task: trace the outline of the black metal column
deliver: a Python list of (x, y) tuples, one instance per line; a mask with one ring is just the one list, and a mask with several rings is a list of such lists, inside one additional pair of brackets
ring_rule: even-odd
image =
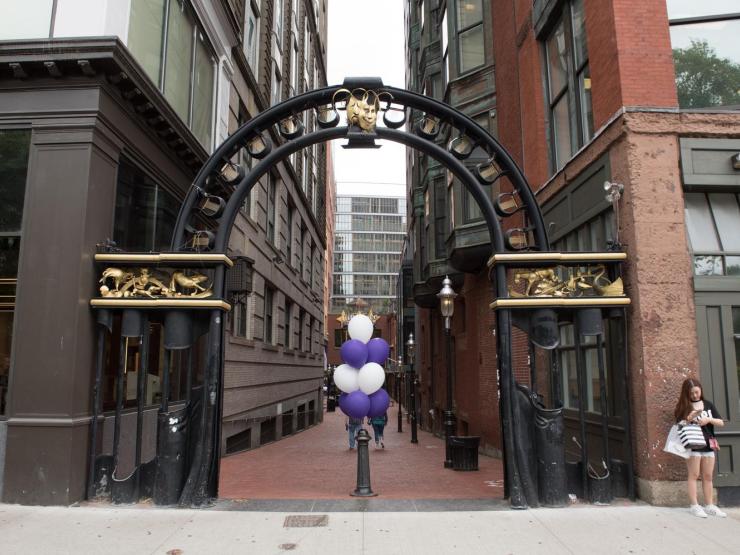
[(417, 419), (416, 396), (416, 378), (414, 368), (414, 362), (411, 360), (407, 386), (410, 386), (410, 398), (411, 438), (410, 442), (415, 444), (418, 443), (417, 430)]
[(98, 335), (96, 359), (95, 380), (93, 388), (93, 400), (90, 443), (88, 476), (87, 489), (87, 500), (92, 499), (95, 495), (95, 464), (97, 452), (97, 443), (98, 421), (100, 410), (100, 402), (103, 370), (105, 347), (105, 336), (107, 332), (107, 328), (99, 323), (98, 328)]
[(583, 499), (589, 499), (588, 465), (589, 465), (585, 415), (586, 393), (586, 380), (585, 376), (586, 367), (585, 354), (582, 346), (581, 331), (577, 318), (574, 318), (574, 338), (576, 357), (576, 367), (578, 390), (578, 405), (580, 432), (581, 468)]
[(357, 456), (357, 478), (356, 489), (349, 495), (357, 497), (370, 497), (378, 495), (372, 491), (371, 486), (369, 458), (369, 450), (368, 445), (371, 437), (363, 427), (358, 433), (357, 438), (358, 449)]
[(396, 397), (398, 405), (397, 426), (397, 433), (403, 433), (402, 422), (402, 392), (401, 383), (403, 371), (401, 366), (399, 362), (399, 367), (396, 376)]
[(451, 468), (453, 467), (452, 454), (451, 437), (455, 434), (456, 428), (456, 420), (453, 408), (453, 400), (452, 389), (453, 385), (452, 372), (452, 363), (451, 332), (448, 321), (446, 322), (445, 329), (445, 334), (447, 373), (447, 385), (445, 418), (444, 422), (445, 432), (445, 455), (444, 468)]

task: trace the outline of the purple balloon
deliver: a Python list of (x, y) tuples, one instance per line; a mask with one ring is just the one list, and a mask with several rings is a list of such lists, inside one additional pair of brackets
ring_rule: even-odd
[(374, 362), (382, 366), (384, 365), (388, 357), (390, 351), (388, 343), (383, 338), (372, 338), (367, 344), (367, 349), (368, 353), (367, 362)]
[(364, 418), (367, 414), (370, 407), (370, 400), (368, 395), (358, 390), (347, 394), (341, 394), (339, 401), (340, 409), (348, 416), (356, 418)]
[(367, 345), (359, 340), (350, 339), (352, 340), (345, 341), (340, 348), (340, 355), (344, 362), (357, 369), (359, 369), (367, 362), (368, 352)]
[(370, 401), (370, 407), (366, 415), (371, 418), (382, 416), (388, 409), (390, 402), (389, 396), (385, 389), (381, 388), (368, 396)]
[(338, 398), (338, 404), (341, 410), (346, 413), (346, 412), (343, 405), (346, 401), (347, 395), (348, 394), (341, 392)]

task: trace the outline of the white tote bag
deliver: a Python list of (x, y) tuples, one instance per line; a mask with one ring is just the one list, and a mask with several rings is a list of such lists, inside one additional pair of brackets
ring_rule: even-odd
[(667, 452), (688, 460), (691, 452), (683, 446), (679, 437), (678, 425), (674, 424), (670, 429), (664, 449)]

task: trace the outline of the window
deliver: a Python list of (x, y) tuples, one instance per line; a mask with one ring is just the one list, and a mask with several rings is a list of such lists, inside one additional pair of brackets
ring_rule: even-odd
[(292, 323), (293, 303), (287, 297), (285, 301), (284, 314), (285, 321), (284, 330), (284, 345), (286, 349), (290, 349), (292, 344)]
[(288, 203), (287, 212), (287, 227), (286, 248), (287, 262), (292, 268), (293, 264), (293, 260), (292, 251), (294, 239), (293, 236), (293, 229), (294, 225), (293, 218), (294, 211), (295, 209), (292, 204)]
[(118, 247), (135, 252), (161, 251), (169, 248), (175, 223), (180, 206), (179, 200), (127, 159), (123, 158), (119, 162), (116, 192), (116, 204), (114, 226), (114, 239)]
[(667, 4), (679, 104), (680, 108), (725, 108), (736, 109), (740, 103), (740, 42), (736, 39), (740, 33), (740, 7), (736, 0), (715, 0), (711, 2), (698, 2), (690, 0), (668, 0)]
[(233, 308), (232, 317), (232, 334), (237, 337), (247, 338), (248, 306), (247, 301), (244, 302), (236, 303)]
[(304, 275), (305, 261), (305, 244), (306, 238), (307, 228), (302, 226), (301, 229), (300, 241), (299, 252), (299, 274), (302, 279)]
[(4, 307), (0, 311), (0, 415), (5, 414), (9, 380), (15, 297), (21, 238), (21, 226), (24, 207), (25, 191), (31, 132), (26, 130), (0, 131), (0, 295), (4, 300)]
[[(201, 336), (191, 348), (171, 351), (164, 349), (163, 324), (157, 315), (151, 314), (149, 325), (149, 357), (147, 365), (145, 406), (159, 404), (165, 394), (169, 402), (183, 401), (187, 396), (187, 387), (190, 382), (194, 387), (202, 383), (207, 346), (206, 336)], [(124, 362), (123, 375), (124, 407), (136, 407), (138, 374), (142, 365), (140, 337), (121, 338), (121, 315), (116, 315), (113, 319), (112, 333), (106, 336), (105, 345), (105, 357), (102, 392), (104, 410), (113, 410), (117, 401), (115, 395), (119, 361), (123, 358)], [(164, 370), (166, 361), (169, 363), (169, 374), (165, 377)], [(165, 390), (167, 382), (170, 388)], [(169, 355), (169, 361), (164, 360)]]
[(283, 29), (283, 0), (275, 0), (274, 3), (275, 12), (274, 13), (274, 25), (275, 37), (278, 48), (282, 51)]
[(147, 74), (159, 88), (177, 114), (188, 126), (201, 143), (210, 151), (212, 140), (215, 69), (215, 59), (204, 35), (197, 24), (195, 15), (187, 0), (132, 0), (129, 25), (128, 46)]
[(245, 55), (248, 63), (256, 79), (258, 75), (258, 54), (259, 32), (259, 13), (253, 5), (252, 1), (248, 0), (247, 1), (245, 29), (245, 36), (243, 46)]
[(485, 64), (483, 15), (482, 0), (457, 0), (456, 27), (458, 58), (458, 74), (464, 74)]
[(450, 81), (449, 60), (448, 52), (449, 48), (449, 38), (448, 25), (447, 10), (445, 9), (442, 16), (441, 31), (441, 46), (444, 71), (444, 81), (445, 85)]
[(290, 60), (290, 96), (296, 95), (298, 86), (298, 74), (297, 69), (299, 52), (298, 47), (297, 37), (293, 36), (292, 41), (292, 50)]
[(591, 86), (586, 39), (583, 0), (573, 0), (565, 6), (561, 17), (544, 43), (547, 74), (547, 98), (550, 120), (550, 146), (553, 172), (561, 169), (570, 156), (593, 136), (593, 119), (591, 101)]
[(308, 270), (307, 281), (310, 289), (313, 285), (313, 267), (314, 249), (314, 245), (312, 240), (309, 247)]
[(266, 231), (268, 240), (274, 245), (276, 240), (275, 233), (276, 209), (277, 179), (274, 174), (270, 173), (269, 175), (268, 190), (267, 219), (267, 227)]
[(685, 216), (690, 245), (693, 256), (694, 274), (698, 276), (740, 276), (740, 199), (738, 194), (730, 193), (685, 193)]
[[(252, 158), (248, 153), (246, 148), (240, 148), (238, 163), (248, 172), (252, 166)], [(245, 199), (241, 209), (246, 216), (252, 217), (252, 203), (251, 201), (252, 193), (257, 186), (256, 184), (245, 197)], [(238, 126), (240, 127), (246, 123), (250, 118), (245, 107), (240, 100), (239, 105)]]
[(281, 100), (282, 79), (279, 68), (275, 63), (272, 85), (271, 90), (271, 100), (273, 105), (278, 104)]
[(434, 251), (436, 260), (446, 258), (447, 254), (446, 249), (446, 239), (448, 235), (446, 191), (446, 184), (443, 176), (439, 176), (433, 181), (434, 193)]
[(269, 286), (265, 286), (264, 307), (264, 343), (273, 344), (273, 319), (274, 289)]
[(304, 345), (305, 331), (306, 312), (302, 307), (299, 311), (298, 330), (298, 350), (304, 350), (305, 344)]

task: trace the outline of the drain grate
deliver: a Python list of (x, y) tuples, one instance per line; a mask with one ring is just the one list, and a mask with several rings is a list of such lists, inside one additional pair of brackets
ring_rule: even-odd
[(324, 527), (328, 525), (328, 515), (287, 515), (284, 522), (284, 527), (289, 528), (314, 527)]

